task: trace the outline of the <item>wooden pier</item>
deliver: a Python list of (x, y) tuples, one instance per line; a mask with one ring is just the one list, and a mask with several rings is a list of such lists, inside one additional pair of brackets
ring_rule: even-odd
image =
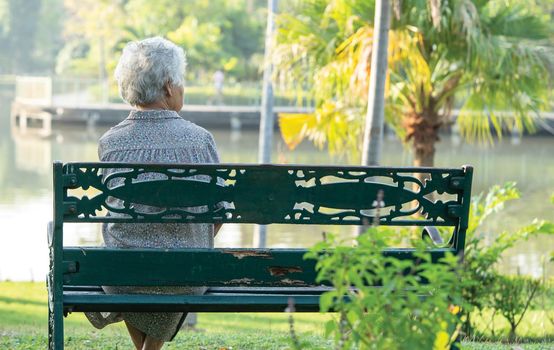
[[(88, 127), (93, 127), (99, 125), (115, 125), (127, 117), (131, 107), (124, 104), (100, 104), (75, 106), (65, 105), (51, 105), (24, 103), (16, 100), (11, 105), (11, 122), (12, 128), (17, 128), (21, 132), (29, 131), (47, 136), (51, 133), (53, 127), (57, 125), (84, 125)], [(260, 106), (233, 106), (185, 105), (179, 114), (184, 118), (201, 126), (211, 128), (220, 128), (236, 130), (258, 128), (260, 116)], [(310, 113), (312, 109), (299, 107), (275, 107), (275, 114), (284, 113)]]
[[(115, 125), (127, 117), (131, 107), (122, 103), (86, 103), (79, 98), (83, 86), (69, 94), (55, 95), (51, 77), (34, 77), (18, 76), (13, 79), (15, 83), (15, 99), (11, 106), (10, 116), (12, 129), (20, 133), (30, 133), (47, 136), (51, 135), (54, 127), (62, 125), (76, 125), (88, 127)], [(204, 127), (236, 130), (258, 128), (260, 117), (260, 106), (255, 105), (247, 106), (225, 105), (185, 105), (180, 113), (185, 119)], [(274, 107), (275, 114), (284, 113), (311, 113), (311, 108), (295, 107)]]

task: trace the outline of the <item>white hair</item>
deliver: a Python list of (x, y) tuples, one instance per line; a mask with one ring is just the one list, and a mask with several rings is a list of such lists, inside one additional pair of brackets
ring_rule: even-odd
[(159, 37), (154, 37), (138, 41), (130, 42), (125, 47), (115, 70), (114, 76), (118, 83), (120, 95), (126, 102), (133, 106), (150, 104), (159, 100), (163, 97), (164, 93), (163, 89), (165, 84), (169, 83), (174, 86), (184, 86), (184, 76), (186, 65), (186, 61), (185, 54), (182, 48), (163, 38)]

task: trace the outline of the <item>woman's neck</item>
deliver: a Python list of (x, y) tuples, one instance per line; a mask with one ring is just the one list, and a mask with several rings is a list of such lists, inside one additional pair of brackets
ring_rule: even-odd
[(164, 100), (160, 101), (157, 101), (150, 104), (142, 105), (137, 105), (134, 107), (138, 110), (170, 110), (169, 106), (167, 104)]

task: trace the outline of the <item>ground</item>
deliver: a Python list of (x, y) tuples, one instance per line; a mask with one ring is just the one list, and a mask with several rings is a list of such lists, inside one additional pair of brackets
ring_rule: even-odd
[[(229, 313), (217, 314), (199, 314), (198, 331), (181, 331), (173, 342), (167, 344), (163, 349), (214, 349), (219, 350), (228, 349), (291, 349), (289, 316), (285, 313), (257, 313), (233, 314)], [(0, 349), (19, 350), (41, 350), (46, 348), (47, 332), (46, 324), (47, 312), (46, 302), (47, 298), (45, 284), (29, 282), (24, 283), (0, 282)], [(82, 314), (72, 314), (67, 318), (65, 331), (66, 349), (133, 349), (123, 324), (112, 325), (103, 330), (95, 330), (88, 322)], [(314, 314), (294, 314), (294, 328), (305, 349), (332, 349), (331, 343), (325, 339), (323, 332), (323, 322), (334, 315)], [(463, 343), (464, 349), (486, 350), (499, 349), (527, 349), (531, 350), (554, 349), (553, 339), (547, 340), (543, 335), (542, 340), (515, 345), (496, 343), (467, 341)], [(526, 320), (525, 328), (532, 335), (539, 337), (546, 332), (552, 333), (552, 325), (545, 329), (546, 323), (541, 325), (541, 313), (533, 312)]]

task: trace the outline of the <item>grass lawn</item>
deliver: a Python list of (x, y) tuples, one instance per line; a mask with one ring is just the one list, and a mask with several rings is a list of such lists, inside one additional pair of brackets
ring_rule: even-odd
[[(199, 314), (198, 331), (181, 331), (173, 342), (167, 344), (165, 349), (290, 349), (290, 342), (288, 315), (284, 313), (253, 313), (235, 314), (231, 313), (213, 314)], [(47, 332), (47, 297), (44, 283), (26, 283), (0, 282), (0, 349), (19, 350), (41, 350), (46, 348)], [(65, 321), (65, 333), (66, 349), (133, 349), (123, 324), (112, 325), (101, 331), (94, 329), (82, 314), (72, 314)], [(295, 328), (305, 349), (332, 349), (332, 344), (323, 337), (323, 323), (334, 315), (314, 314), (294, 314)], [(468, 341), (463, 343), (465, 349), (485, 350), (494, 349), (527, 349), (531, 350), (554, 349), (554, 342), (550, 340), (519, 344), (517, 348), (508, 344)], [(540, 311), (533, 311), (522, 326), (529, 331), (528, 336), (545, 338), (545, 335), (554, 333), (553, 324), (540, 323), (543, 318)]]

